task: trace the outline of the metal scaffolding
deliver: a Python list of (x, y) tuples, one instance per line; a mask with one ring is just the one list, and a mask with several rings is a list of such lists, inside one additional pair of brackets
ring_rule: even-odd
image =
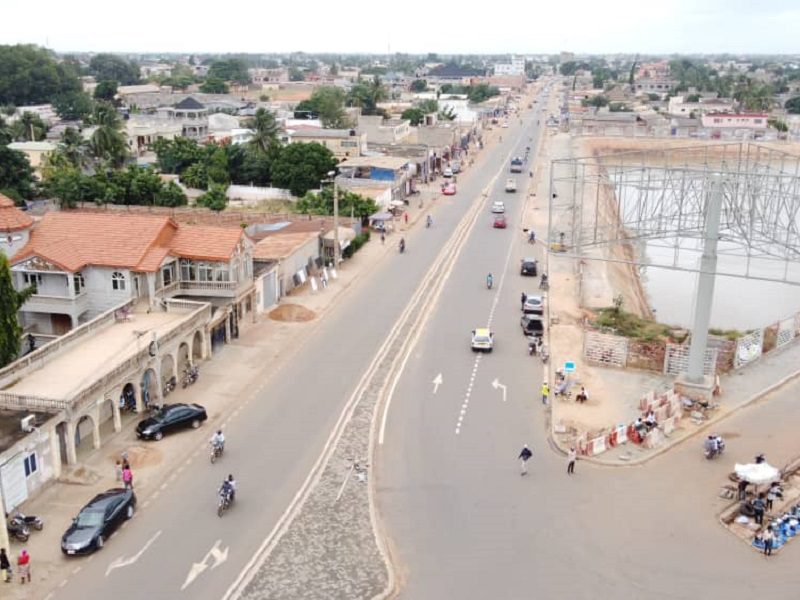
[(553, 161), (551, 168), (548, 247), (552, 253), (588, 260), (618, 261), (644, 267), (661, 267), (700, 274), (695, 304), (695, 318), (690, 379), (702, 378), (702, 365), (715, 276), (722, 275), (800, 285), (800, 157), (753, 143), (723, 143), (670, 149), (625, 152)]

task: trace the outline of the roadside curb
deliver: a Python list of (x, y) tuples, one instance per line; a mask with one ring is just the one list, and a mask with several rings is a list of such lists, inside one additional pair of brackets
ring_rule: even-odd
[[(692, 432), (669, 443), (657, 449), (647, 456), (626, 461), (613, 461), (589, 457), (581, 457), (581, 460), (600, 466), (609, 467), (627, 467), (643, 465), (679, 445), (696, 436), (710, 427), (730, 417), (738, 412), (781, 388), (800, 376), (800, 369), (792, 372), (766, 388), (752, 395), (741, 403), (733, 407), (727, 412), (711, 419), (699, 426)], [(566, 454), (553, 435), (552, 425), (548, 436), (551, 446), (555, 446), (561, 454)]]

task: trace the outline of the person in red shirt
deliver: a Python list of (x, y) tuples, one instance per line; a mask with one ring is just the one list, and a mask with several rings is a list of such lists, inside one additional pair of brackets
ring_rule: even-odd
[(21, 579), (21, 583), (23, 584), (27, 581), (29, 583), (31, 582), (30, 565), (30, 556), (27, 551), (23, 549), (20, 554), (18, 558), (17, 563)]

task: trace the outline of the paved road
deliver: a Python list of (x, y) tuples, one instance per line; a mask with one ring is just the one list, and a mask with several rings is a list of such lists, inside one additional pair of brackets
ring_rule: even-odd
[[(459, 194), (440, 203), (433, 213), (435, 222), (430, 231), (423, 228), (407, 235), (407, 253), (389, 255), (376, 270), (358, 282), (343, 304), (329, 312), (310, 343), (303, 346), (292, 362), (251, 399), (243, 399), (243, 412), (226, 427), (228, 442), (223, 460), (215, 466), (209, 465), (202, 443), (212, 431), (182, 434), (198, 436), (198, 450), (193, 459), (149, 507), (145, 508), (92, 559), (74, 559), (78, 572), (53, 595), (56, 599), (114, 598), (220, 598), (278, 521), (317, 458), (343, 406), (431, 262), (468, 206), (505, 162), (516, 125), (509, 129), (504, 144), (486, 150), (485, 167), (459, 178)], [(236, 506), (220, 520), (215, 514), (215, 491), (224, 473), (233, 472), (240, 483)], [(195, 569), (197, 576), (186, 585), (193, 562), (206, 565)], [(476, 274), (487, 268), (483, 263), (475, 267)], [(475, 275), (475, 283), (480, 291), (481, 276)], [(126, 564), (108, 571), (111, 563)], [(399, 236), (393, 236), (386, 243), (396, 243)], [(496, 233), (509, 238), (510, 230)], [(463, 339), (467, 332), (461, 331), (457, 335)]]
[[(757, 451), (765, 451), (774, 464), (782, 465), (797, 453), (795, 424), (800, 423), (799, 382), (778, 391), (773, 398), (735, 415), (721, 425), (721, 433), (730, 440), (724, 460), (705, 461), (696, 443), (691, 440), (641, 468), (602, 468), (579, 462), (573, 478), (566, 475), (566, 461), (547, 447), (544, 412), (536, 391), (542, 382), (541, 365), (527, 354), (518, 326), (520, 292), (534, 283), (519, 276), (516, 259), (529, 250), (518, 235), (487, 229), (477, 228), (460, 258), (430, 324), (399, 383), (378, 457), (377, 482), (379, 511), (386, 524), (402, 584), (401, 598), (417, 600), (459, 599), (588, 598), (739, 598), (796, 596), (800, 577), (793, 565), (800, 543), (791, 544), (771, 561), (758, 556), (721, 527), (714, 516), (725, 504), (715, 496), (735, 462), (749, 462)], [(468, 349), (467, 332), (473, 327), (485, 324), (492, 314), (498, 349), (476, 361)], [(516, 457), (523, 443), (530, 443), (534, 453), (528, 477), (520, 477)], [(504, 283), (494, 294), (484, 290), (482, 276), (490, 269)], [(507, 402), (490, 384), (496, 379), (507, 386)], [(441, 371), (443, 382), (435, 395), (430, 381)], [(501, 271), (511, 243), (511, 263)], [(512, 224), (520, 205), (511, 202)]]

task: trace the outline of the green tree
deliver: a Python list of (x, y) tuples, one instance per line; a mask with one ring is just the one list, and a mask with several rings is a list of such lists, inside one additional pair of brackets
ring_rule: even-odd
[(112, 80), (100, 80), (94, 90), (94, 98), (98, 100), (102, 100), (110, 102), (114, 101), (116, 95), (118, 91), (118, 85), (116, 81)]
[(84, 195), (87, 190), (84, 176), (79, 169), (71, 165), (54, 165), (50, 163), (44, 171), (44, 189), (49, 196), (55, 199), (62, 208), (73, 208), (80, 202), (84, 200), (94, 200), (94, 197), (88, 197)]
[(438, 112), (439, 118), (445, 121), (453, 121), (457, 117), (457, 113), (455, 111), (452, 106), (446, 106)]
[(425, 114), (437, 113), (439, 110), (439, 105), (437, 101), (432, 99), (426, 99), (418, 104), (418, 108)]
[(204, 162), (198, 162), (191, 165), (182, 172), (180, 176), (180, 181), (186, 186), (197, 189), (208, 189), (208, 175), (207, 168)]
[(33, 197), (35, 189), (33, 171), (25, 154), (11, 149), (4, 145), (0, 145), (0, 192), (18, 201), (20, 198), (29, 199)]
[(171, 181), (163, 185), (156, 196), (156, 206), (175, 207), (185, 205), (187, 204), (187, 198), (182, 189), (175, 182)]
[(348, 101), (351, 106), (357, 106), (361, 108), (362, 114), (367, 115), (385, 115), (384, 111), (379, 109), (377, 105), (388, 97), (386, 89), (382, 84), (379, 76), (375, 75), (370, 81), (359, 80), (353, 87), (348, 94)]
[(346, 94), (341, 88), (333, 86), (319, 86), (313, 91), (310, 99), (302, 102), (297, 106), (298, 110), (310, 110), (318, 115), (324, 127), (329, 128), (347, 128), (350, 124), (344, 110), (344, 106), (346, 98)]
[(424, 121), (425, 113), (419, 108), (409, 108), (404, 111), (400, 117), (404, 120), (409, 120), (412, 126), (417, 126)]
[(224, 80), (218, 78), (208, 77), (200, 86), (199, 90), (203, 93), (214, 94), (227, 94), (229, 90), (228, 86)]
[(800, 96), (797, 96), (790, 99), (785, 102), (784, 107), (788, 113), (793, 114), (800, 114)]
[(120, 85), (131, 85), (139, 83), (140, 79), (139, 70), (139, 66), (134, 62), (130, 62), (119, 56), (108, 53), (101, 53), (92, 57), (89, 66), (89, 71), (98, 81), (105, 80), (110, 80), (115, 81)]
[(576, 61), (569, 61), (561, 64), (559, 68), (560, 74), (564, 76), (573, 76), (580, 66)]
[(0, 105), (11, 104), (19, 106), (51, 102), (58, 95), (82, 90), (80, 80), (71, 65), (57, 62), (49, 51), (30, 45), (0, 45)]
[(61, 94), (55, 97), (53, 101), (53, 107), (60, 118), (66, 120), (81, 120), (91, 114), (93, 109), (93, 102), (87, 93), (73, 91)]
[(686, 102), (692, 103), (696, 103), (700, 101), (701, 97), (699, 94), (692, 94), (686, 97)]
[[(333, 215), (334, 211), (333, 191), (331, 186), (326, 186), (318, 193), (308, 192), (296, 202), (295, 208), (298, 213), (318, 215)], [(339, 211), (343, 214), (352, 214), (361, 219), (368, 217), (379, 210), (378, 205), (370, 198), (345, 190), (338, 190)]]
[(48, 129), (47, 126), (38, 114), (25, 111), (20, 118), (11, 125), (11, 134), (15, 141), (40, 141), (44, 139)]
[(582, 105), (592, 107), (603, 107), (609, 105), (609, 100), (606, 96), (602, 95), (597, 95), (590, 98), (582, 100)]
[(273, 113), (264, 108), (258, 108), (253, 118), (246, 122), (245, 126), (253, 130), (253, 136), (248, 143), (253, 148), (257, 151), (265, 154), (278, 143), (278, 135), (279, 127), (276, 121)]
[(788, 132), (789, 128), (786, 122), (782, 120), (775, 118), (769, 118), (768, 121), (768, 125), (780, 132), (784, 133)]
[(97, 102), (90, 123), (96, 127), (90, 140), (90, 147), (94, 156), (98, 159), (106, 162), (115, 167), (121, 166), (127, 157), (127, 145), (124, 137), (120, 130), (121, 120), (114, 106), (105, 102)]
[(180, 174), (190, 166), (203, 160), (204, 154), (202, 149), (196, 141), (185, 137), (177, 137), (172, 140), (161, 138), (154, 143), (153, 147), (157, 157), (157, 166), (162, 173), (173, 174)]
[(231, 144), (224, 147), (227, 155), (229, 178), (232, 183), (240, 185), (246, 185), (267, 186), (270, 182), (270, 165), (274, 154), (277, 150), (269, 154), (256, 151), (247, 145)]
[(20, 351), (22, 329), (17, 317), (17, 312), (31, 295), (35, 294), (35, 287), (29, 287), (18, 292), (14, 287), (9, 263), (6, 255), (0, 252), (0, 369), (17, 359)]
[(218, 145), (210, 145), (206, 147), (206, 157), (205, 164), (208, 181), (210, 185), (217, 184), (226, 186), (229, 182), (229, 175), (227, 157), (225, 149)]
[(13, 138), (12, 132), (10, 127), (5, 121), (0, 114), (0, 145), (6, 145), (12, 142)]
[(302, 70), (295, 66), (291, 66), (289, 70), (289, 80), (293, 82), (303, 81), (305, 78)]
[(271, 166), (271, 175), (274, 184), (280, 187), (289, 189), (295, 197), (301, 197), (310, 189), (318, 188), (321, 182), (336, 165), (336, 159), (328, 148), (317, 143), (293, 143), (281, 148)]
[(197, 204), (210, 209), (214, 211), (219, 212), (225, 209), (227, 205), (227, 198), (225, 188), (222, 186), (213, 186), (210, 190), (197, 199)]
[(428, 88), (427, 80), (417, 79), (412, 81), (410, 85), (410, 90), (413, 92), (418, 93), (426, 91)]
[(244, 60), (235, 58), (215, 60), (211, 64), (208, 74), (208, 79), (218, 79), (226, 82), (231, 81), (244, 85), (250, 82), (247, 64)]
[(88, 143), (83, 137), (80, 132), (71, 127), (67, 127), (62, 134), (57, 152), (58, 155), (62, 155), (69, 164), (80, 169), (88, 165), (91, 150)]

